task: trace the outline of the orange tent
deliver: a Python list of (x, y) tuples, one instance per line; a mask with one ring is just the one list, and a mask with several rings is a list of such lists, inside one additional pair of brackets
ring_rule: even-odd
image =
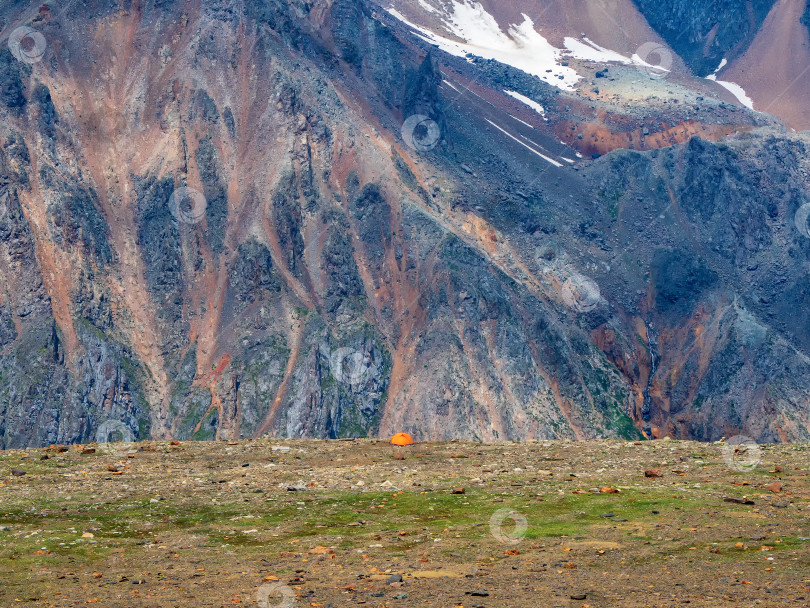
[(398, 433), (391, 437), (390, 443), (393, 445), (402, 446), (413, 445), (414, 443), (413, 438), (409, 434), (405, 433)]

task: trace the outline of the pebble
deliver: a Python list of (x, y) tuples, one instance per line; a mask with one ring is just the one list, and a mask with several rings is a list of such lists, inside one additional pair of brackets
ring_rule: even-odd
[(386, 580), (386, 584), (388, 584), (399, 583), (403, 581), (403, 578), (401, 574), (393, 574)]
[(20, 477), (26, 475), (26, 471), (19, 469), (12, 469), (11, 473), (13, 476)]

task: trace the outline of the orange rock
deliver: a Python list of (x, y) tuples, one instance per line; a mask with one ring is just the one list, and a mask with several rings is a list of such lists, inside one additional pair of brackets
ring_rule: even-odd
[(619, 490), (614, 488), (607, 487), (603, 487), (600, 489), (600, 493), (607, 493), (612, 494), (619, 493)]
[(782, 488), (780, 483), (778, 482), (774, 482), (764, 486), (764, 490), (765, 489), (773, 493), (780, 493)]
[(655, 468), (651, 469), (648, 469), (644, 471), (644, 476), (648, 478), (659, 478), (663, 476), (661, 469)]

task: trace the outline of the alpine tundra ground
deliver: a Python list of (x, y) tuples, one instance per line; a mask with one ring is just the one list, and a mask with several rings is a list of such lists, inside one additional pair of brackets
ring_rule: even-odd
[(482, 607), (761, 606), (810, 604), (810, 449), (804, 445), (735, 446), (671, 441), (638, 442), (428, 443), (401, 451), (381, 441), (256, 440), (241, 442), (102, 444), (0, 452), (0, 605), (9, 606), (292, 607)]

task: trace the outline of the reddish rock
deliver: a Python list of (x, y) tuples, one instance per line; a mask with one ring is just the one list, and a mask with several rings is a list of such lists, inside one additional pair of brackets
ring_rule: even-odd
[(465, 487), (460, 487), (452, 490), (452, 494), (465, 494), (466, 490), (465, 491)]
[(782, 489), (781, 484), (778, 482), (774, 482), (764, 486), (764, 490), (765, 489), (773, 493), (780, 493)]
[(647, 478), (659, 478), (663, 476), (661, 469), (655, 468), (651, 469), (648, 469), (644, 471), (644, 476)]

